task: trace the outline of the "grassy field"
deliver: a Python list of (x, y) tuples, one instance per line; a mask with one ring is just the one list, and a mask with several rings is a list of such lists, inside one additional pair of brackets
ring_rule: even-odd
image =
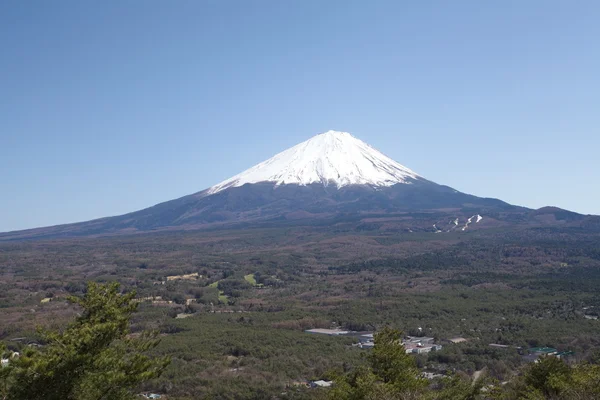
[(229, 304), (229, 300), (227, 295), (224, 294), (224, 291), (218, 289), (219, 281), (217, 281), (208, 285), (209, 288), (214, 288), (218, 290), (218, 299), (219, 303), (227, 305)]
[(247, 282), (253, 286), (257, 286), (257, 282), (255, 278), (255, 274), (248, 274), (244, 276), (244, 278)]

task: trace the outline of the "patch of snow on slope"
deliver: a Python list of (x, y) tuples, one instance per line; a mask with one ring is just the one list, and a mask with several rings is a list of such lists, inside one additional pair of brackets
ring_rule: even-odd
[(451, 227), (447, 230), (446, 229), (446, 233), (448, 233), (450, 232), (457, 227), (458, 227), (459, 222), (459, 218), (455, 218), (457, 219), (448, 222), (449, 225), (453, 225), (451, 224), (455, 225)]
[(362, 141), (345, 132), (328, 131), (290, 148), (255, 166), (208, 189), (208, 194), (213, 194), (230, 187), (237, 187), (248, 183), (273, 182), (277, 185), (288, 184), (308, 185), (314, 183), (321, 183), (326, 186), (332, 184), (339, 188), (348, 185), (356, 184), (378, 186), (390, 186), (400, 183), (410, 184), (412, 180), (423, 179), (418, 174), (391, 159)]
[(483, 218), (481, 215), (477, 215), (476, 223), (479, 223)]
[(469, 224), (471, 224), (472, 220), (477, 216), (473, 216), (469, 218), (468, 219), (465, 225), (461, 230), (464, 231), (468, 228)]

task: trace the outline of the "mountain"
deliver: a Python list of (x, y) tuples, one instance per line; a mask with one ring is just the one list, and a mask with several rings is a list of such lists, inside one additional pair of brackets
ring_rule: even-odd
[(428, 180), (346, 132), (328, 131), (290, 148), (243, 172), (203, 191), (128, 214), (79, 223), (0, 234), (0, 240), (8, 240), (125, 234), (163, 230), (220, 229), (231, 227), (300, 225), (342, 226), (346, 229), (379, 229), (411, 232), (420, 231), (441, 233), (520, 224), (578, 224), (586, 218), (578, 214), (551, 208), (535, 211), (511, 205), (496, 199), (476, 197)]
[(413, 171), (389, 158), (377, 150), (346, 132), (328, 131), (312, 138), (278, 154), (271, 158), (219, 184), (208, 189), (207, 194), (213, 194), (228, 188), (263, 182), (272, 182), (278, 185), (296, 184), (305, 186), (310, 184), (319, 183), (325, 186), (333, 185), (339, 188), (351, 185), (369, 185), (375, 187), (385, 187), (397, 184), (404, 184), (423, 179)]

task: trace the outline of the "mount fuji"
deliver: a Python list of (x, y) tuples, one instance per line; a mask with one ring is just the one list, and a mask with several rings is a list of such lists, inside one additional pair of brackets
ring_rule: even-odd
[(295, 184), (305, 186), (311, 184), (320, 183), (325, 186), (332, 185), (338, 188), (351, 185), (367, 185), (375, 187), (385, 187), (401, 183), (408, 183), (422, 178), (414, 172), (384, 155), (377, 150), (346, 132), (327, 131), (278, 154), (271, 158), (207, 190), (207, 194), (213, 194), (228, 188), (263, 182), (273, 182), (277, 185)]
[(341, 229), (371, 229), (412, 232), (446, 233), (525, 223), (568, 223), (581, 220), (584, 216), (553, 208), (548, 208), (535, 211), (512, 205), (496, 199), (476, 197), (430, 181), (346, 132), (330, 131), (315, 136), (268, 159), (247, 170), (205, 190), (128, 214), (72, 224), (0, 234), (0, 240), (11, 240), (140, 233), (150, 231), (284, 226), (289, 225), (335, 226)]

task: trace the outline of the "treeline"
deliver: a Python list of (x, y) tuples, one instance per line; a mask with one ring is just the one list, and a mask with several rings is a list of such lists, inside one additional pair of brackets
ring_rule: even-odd
[(333, 266), (329, 267), (329, 271), (336, 273), (356, 273), (362, 271), (391, 271), (398, 273), (413, 271), (430, 271), (442, 269), (451, 269), (469, 266), (471, 263), (467, 258), (462, 256), (455, 250), (451, 250), (447, 252), (435, 252), (404, 258), (390, 258), (371, 260), (340, 266)]

